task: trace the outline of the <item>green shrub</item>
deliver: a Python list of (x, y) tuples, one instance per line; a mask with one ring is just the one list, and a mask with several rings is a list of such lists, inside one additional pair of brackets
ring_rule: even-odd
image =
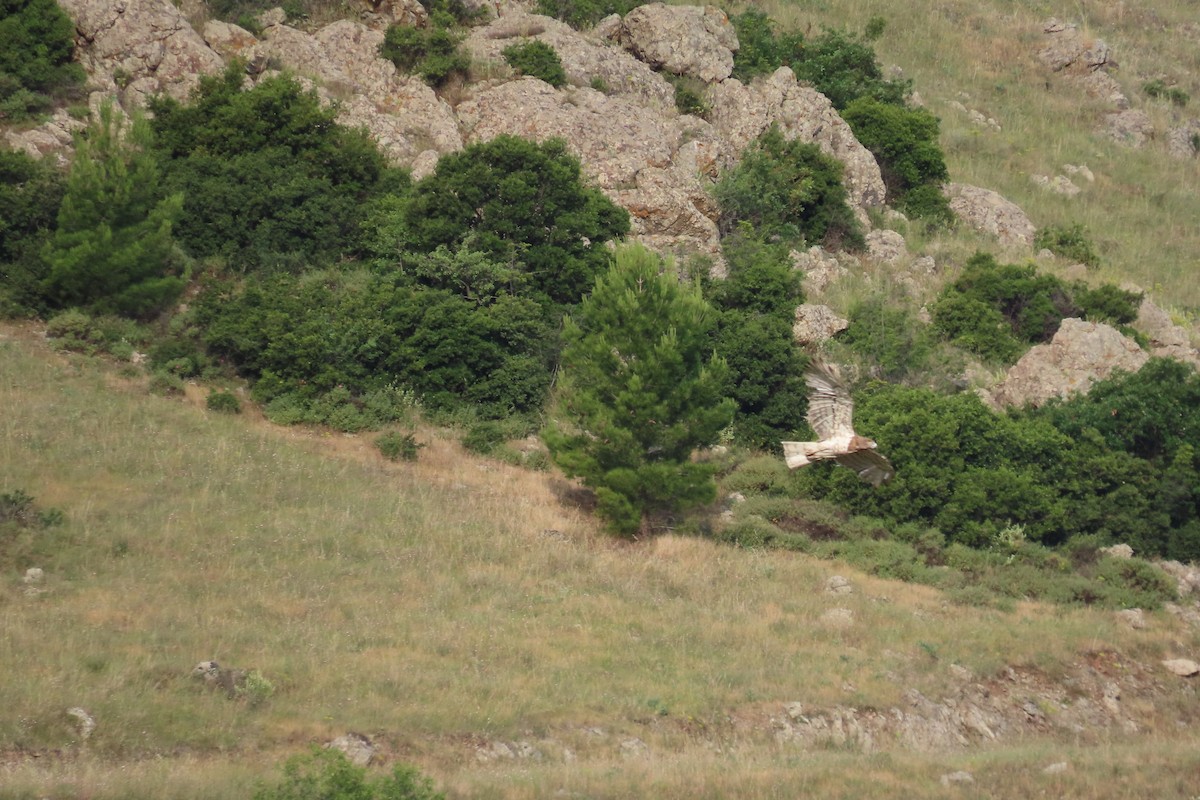
[(865, 360), (872, 374), (891, 382), (925, 371), (933, 355), (935, 343), (930, 328), (919, 321), (915, 310), (905, 305), (896, 303), (882, 293), (874, 293), (857, 300), (849, 309), (849, 326), (838, 339)]
[(385, 458), (391, 461), (417, 461), (419, 450), (426, 445), (417, 441), (413, 433), (409, 432), (390, 431), (374, 439), (376, 447)]
[(364, 132), (343, 127), (335, 123), (336, 109), (322, 107), (315, 91), (306, 91), (290, 76), (272, 76), (243, 91), (244, 70), (235, 62), (221, 75), (205, 76), (187, 105), (162, 95), (151, 101), (153, 125), (167, 188), (184, 193), (183, 215), (173, 231), (181, 244), (194, 257), (221, 257), (235, 269), (301, 268), (330, 262), (358, 248), (363, 207), (396, 179), (375, 145)]
[(711, 108), (704, 98), (705, 84), (698, 79), (682, 76), (676, 76), (668, 74), (667, 78), (674, 88), (674, 102), (677, 109), (681, 114), (688, 114), (704, 118), (709, 112)]
[[(605, 244), (629, 232), (629, 215), (598, 190), (584, 184), (579, 162), (559, 139), (538, 144), (517, 137), (502, 135), (440, 158), (436, 172), (416, 184), (402, 200), (379, 206), (367, 225), (372, 232), (371, 246), (380, 269), (413, 270), (423, 283), (460, 292), (457, 274), (462, 268), (431, 267), (413, 261), (412, 254), (432, 254), (445, 247), (444, 259), (487, 257), (485, 274), (492, 296), (509, 289), (552, 306), (577, 303), (611, 259)], [(523, 284), (510, 287), (515, 279)], [(474, 286), (466, 294), (476, 295)]]
[(35, 160), (21, 152), (0, 149), (0, 316), (25, 316), (46, 311), (41, 287), (47, 268), (40, 254), (55, 227), (59, 207), (66, 187), (64, 174), (50, 164), (51, 159)]
[(843, 166), (813, 144), (785, 139), (777, 127), (771, 126), (744, 154), (740, 163), (721, 177), (713, 191), (721, 210), (719, 226), (723, 235), (728, 235), (747, 223), (765, 242), (775, 238), (791, 242), (821, 243), (830, 248), (862, 249), (865, 245), (861, 229), (848, 204), (846, 191), (842, 182)]
[(1052, 275), (1038, 275), (1035, 266), (999, 265), (990, 254), (977, 253), (967, 263), (959, 278), (943, 289), (932, 309), (934, 327), (955, 344), (986, 359), (1006, 363), (1012, 361), (1031, 344), (1047, 341), (1056, 333), (1063, 317), (1078, 315), (1079, 311), (1064, 284)]
[(1089, 239), (1086, 231), (1080, 223), (1067, 226), (1047, 226), (1038, 230), (1035, 235), (1034, 246), (1039, 249), (1047, 249), (1061, 257), (1093, 267), (1099, 266), (1100, 259)]
[(523, 43), (511, 45), (503, 50), (502, 54), (508, 64), (519, 73), (540, 79), (556, 88), (566, 85), (567, 77), (560, 58), (552, 46), (539, 40), (531, 40)]
[(1166, 100), (1179, 107), (1186, 106), (1190, 100), (1190, 94), (1183, 89), (1174, 86), (1168, 87), (1162, 79), (1156, 79), (1143, 84), (1142, 89), (1147, 95), (1154, 98)]
[(252, 670), (246, 676), (244, 681), (235, 691), (236, 696), (252, 708), (258, 708), (265, 704), (274, 694), (276, 690), (275, 684), (268, 679), (257, 670)]
[(75, 26), (64, 10), (53, 0), (7, 0), (0, 15), (0, 121), (18, 121), (34, 113), (46, 110), (57, 98), (61, 99), (76, 96), (86, 77), (83, 68), (73, 61), (75, 41)]
[(842, 112), (843, 117), (853, 130), (857, 139), (877, 158), (890, 201), (909, 215), (940, 223), (953, 222), (953, 215), (939, 187), (950, 177), (938, 141), (939, 122), (930, 112), (922, 108), (909, 108), (881, 101), (872, 96), (863, 96), (849, 103)]
[(1116, 325), (1127, 325), (1136, 320), (1144, 294), (1137, 292), (1123, 290), (1112, 284), (1104, 284), (1094, 289), (1088, 287), (1084, 284), (1076, 284), (1072, 289), (1072, 297), (1083, 313), (1086, 319), (1105, 322)]
[(211, 391), (206, 398), (206, 407), (211, 411), (227, 414), (238, 414), (241, 410), (241, 404), (237, 396), (230, 392), (226, 391)]
[(366, 768), (353, 765), (344, 754), (335, 749), (314, 747), (309, 754), (289, 758), (283, 767), (283, 779), (278, 785), (261, 787), (254, 795), (254, 800), (443, 800), (443, 795), (433, 789), (432, 782), (412, 767), (396, 765), (390, 774), (376, 778), (370, 777)]
[(606, 16), (616, 13), (623, 16), (634, 8), (643, 4), (640, 0), (538, 0), (535, 11), (539, 14), (556, 18), (578, 29), (589, 28)]
[(153, 394), (168, 397), (174, 397), (183, 396), (185, 392), (184, 380), (175, 374), (164, 371), (154, 371), (151, 375), (148, 387), (149, 391)]
[(447, 27), (435, 25), (429, 28), (414, 28), (409, 26), (397, 24), (388, 28), (384, 41), (380, 46), (380, 56), (393, 62), (401, 72), (418, 74), (432, 87), (442, 86), (454, 76), (465, 77), (470, 69), (470, 56), (459, 48), (462, 36)]

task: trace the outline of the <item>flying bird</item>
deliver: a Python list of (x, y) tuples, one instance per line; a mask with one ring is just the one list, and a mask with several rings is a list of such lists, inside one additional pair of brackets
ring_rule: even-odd
[(856, 434), (852, 426), (853, 400), (836, 367), (814, 359), (806, 371), (805, 380), (811, 391), (807, 419), (819, 439), (815, 442), (781, 442), (787, 466), (791, 469), (802, 467), (816, 460), (832, 459), (856, 472), (861, 480), (877, 486), (891, 479), (896, 473), (890, 462), (876, 451), (877, 443), (871, 439)]

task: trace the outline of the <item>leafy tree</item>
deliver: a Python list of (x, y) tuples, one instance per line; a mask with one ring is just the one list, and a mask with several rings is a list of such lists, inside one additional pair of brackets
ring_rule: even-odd
[(616, 13), (623, 16), (634, 8), (643, 4), (640, 0), (539, 0), (536, 7), (537, 13), (556, 18), (578, 29), (590, 27), (608, 15)]
[(557, 53), (552, 46), (539, 40), (531, 40), (524, 43), (511, 45), (503, 50), (502, 54), (508, 64), (520, 73), (538, 78), (557, 88), (565, 85), (567, 78), (563, 65)]
[(406, 25), (396, 24), (389, 27), (385, 34), (385, 40), (380, 46), (380, 56), (392, 61), (401, 72), (418, 74), (431, 86), (440, 87), (456, 75), (465, 76), (470, 67), (470, 55), (458, 49), (463, 36), (450, 28), (455, 21), (445, 12), (431, 16), (435, 24), (428, 28), (416, 28)]
[(153, 134), (144, 118), (136, 117), (124, 124), (118, 120), (112, 104), (104, 105), (97, 120), (79, 140), (54, 233), (43, 252), (48, 269), (41, 289), (51, 305), (58, 307), (83, 306), (97, 311), (137, 317), (152, 314), (176, 298), (185, 286), (175, 259), (172, 227), (182, 210), (182, 197), (177, 194), (161, 197), (157, 157), (151, 147)]
[(855, 100), (866, 97), (888, 105), (903, 107), (911, 88), (910, 81), (885, 79), (882, 69), (870, 44), (856, 36), (839, 30), (827, 29), (804, 44), (790, 64), (798, 80), (809, 82), (840, 110), (846, 109)]
[(20, 152), (0, 150), (0, 315), (22, 315), (43, 310), (41, 283), (45, 276), (46, 266), (41, 257), (42, 248), (54, 229), (58, 211), (65, 189), (65, 176), (45, 160), (36, 160)]
[(72, 61), (75, 31), (73, 22), (54, 0), (0, 0), (0, 119), (23, 119), (29, 112), (45, 109), (51, 102), (50, 95), (69, 93), (84, 82), (85, 75), (81, 66)]
[(711, 350), (711, 332), (716, 316), (695, 288), (681, 283), (672, 269), (664, 270), (660, 258), (637, 246), (619, 249), (612, 268), (597, 280), (594, 290), (565, 322), (562, 360), (551, 423), (544, 434), (553, 459), (568, 475), (577, 476), (597, 494), (598, 512), (615, 531), (630, 535), (647, 526), (651, 516), (710, 501), (716, 495), (711, 466), (690, 459), (695, 448), (711, 443), (732, 418), (733, 402), (720, 396), (727, 366)]
[(745, 83), (755, 77), (772, 73), (781, 66), (790, 64), (799, 58), (804, 46), (804, 37), (798, 33), (778, 31), (774, 23), (766, 13), (758, 9), (751, 8), (730, 18), (738, 37), (739, 48), (734, 54), (734, 66), (732, 76)]
[(786, 139), (776, 126), (772, 126), (746, 151), (740, 163), (721, 178), (714, 188), (714, 194), (721, 208), (720, 226), (723, 234), (730, 234), (742, 223), (749, 224), (761, 238), (824, 244), (829, 247), (844, 246), (860, 250), (864, 245), (863, 233), (848, 204), (846, 191), (842, 181), (843, 165), (823, 152), (814, 144)]
[(565, 305), (577, 302), (608, 263), (607, 242), (622, 236), (629, 230), (629, 215), (597, 189), (583, 185), (579, 162), (559, 139), (539, 144), (516, 137), (504, 135), (440, 158), (436, 172), (415, 184), (402, 200), (381, 205), (367, 226), (373, 231), (371, 247), (382, 269), (409, 253), (431, 253), (441, 246), (456, 249), (469, 240), (472, 249), (487, 255), (495, 263), (512, 265), (529, 277), (525, 293), (544, 303)]
[(364, 203), (384, 190), (390, 178), (381, 154), (365, 133), (336, 125), (334, 109), (322, 108), (315, 91), (306, 91), (288, 76), (270, 77), (243, 91), (244, 71), (235, 63), (221, 75), (206, 76), (186, 106), (164, 95), (152, 101), (153, 123), (167, 187), (185, 194), (183, 219), (176, 233), (182, 245), (193, 257), (221, 256), (240, 269), (328, 262), (357, 247)]

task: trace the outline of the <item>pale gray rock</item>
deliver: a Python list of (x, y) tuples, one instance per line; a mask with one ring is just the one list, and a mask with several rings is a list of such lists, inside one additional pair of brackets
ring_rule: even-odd
[(263, 29), (283, 25), (287, 19), (287, 12), (281, 7), (274, 7), (260, 13), (256, 20)]
[(1035, 227), (1021, 208), (994, 191), (961, 183), (950, 183), (944, 188), (951, 210), (972, 229), (996, 237), (1001, 244), (1008, 246), (1032, 246), (1036, 231)]
[(817, 304), (801, 304), (794, 311), (793, 336), (799, 344), (812, 344), (826, 341), (849, 327), (849, 320), (839, 316), (828, 306)]
[(223, 667), (215, 660), (201, 661), (194, 667), (191, 673), (192, 677), (202, 681), (207, 687), (224, 691), (228, 697), (235, 697), (238, 690), (245, 686), (247, 678), (249, 674), (247, 670)]
[(993, 391), (994, 399), (1003, 406), (1040, 405), (1052, 397), (1066, 397), (1075, 393), (1086, 393), (1094, 382), (1108, 377), (1116, 369), (1137, 373), (1149, 358), (1148, 354), (1111, 326), (1069, 318), (1063, 320), (1060, 329), (1049, 343), (1033, 347), (1009, 370), (1005, 378)]
[(128, 105), (143, 106), (150, 95), (162, 92), (182, 101), (197, 86), (202, 75), (220, 71), (224, 65), (222, 60), (191, 27), (179, 9), (168, 0), (123, 0), (119, 2), (101, 2), (97, 0), (62, 0), (61, 5), (76, 25), (77, 37), (76, 57), (88, 73), (93, 84), (109, 90), (124, 89), (123, 101)]
[(1154, 562), (1157, 567), (1176, 581), (1178, 594), (1185, 598), (1191, 595), (1200, 595), (1200, 566), (1192, 565), (1186, 565), (1174, 560), (1163, 560)]
[(237, 25), (214, 19), (206, 22), (202, 31), (203, 39), (210, 48), (226, 59), (244, 55), (250, 54), (258, 43), (258, 39), (250, 32)]
[(1200, 629), (1200, 605), (1194, 605), (1191, 607), (1186, 607), (1173, 603), (1164, 603), (1164, 610), (1176, 617), (1188, 625), (1194, 628)]
[(356, 0), (355, 4), (359, 11), (363, 23), (374, 30), (385, 30), (393, 24), (417, 28), (427, 27), (429, 20), (428, 10), (417, 0)]
[(618, 37), (622, 45), (640, 60), (652, 67), (678, 75), (692, 76), (708, 83), (724, 80), (731, 75), (733, 67), (733, 54), (739, 47), (735, 30), (725, 12), (713, 6), (688, 6), (651, 3), (633, 9), (624, 17)]
[(847, 275), (849, 271), (834, 254), (828, 252), (818, 245), (814, 245), (804, 252), (792, 251), (790, 255), (793, 262), (793, 269), (798, 270), (804, 274), (804, 289), (807, 296), (812, 297), (819, 296), (831, 285)]
[(1193, 344), (1187, 330), (1173, 322), (1169, 314), (1155, 304), (1148, 298), (1143, 298), (1133, 325), (1138, 330), (1146, 336), (1150, 344), (1150, 352), (1154, 355), (1176, 358), (1200, 368), (1200, 351)]
[(351, 732), (338, 737), (325, 745), (326, 748), (336, 750), (344, 754), (351, 764), (361, 767), (368, 766), (374, 757), (377, 749), (373, 743), (366, 735)]
[(725, 158), (728, 166), (734, 165), (745, 148), (773, 124), (777, 124), (785, 138), (815, 143), (827, 154), (842, 162), (845, 168), (845, 182), (850, 203), (862, 222), (866, 220), (865, 209), (882, 207), (886, 198), (886, 189), (877, 163), (872, 154), (861, 145), (826, 97), (810, 87), (799, 85), (792, 71), (784, 66), (768, 77), (757, 79), (747, 86), (736, 79), (728, 79), (709, 88), (707, 99), (712, 109), (708, 118), (726, 145)]
[(1115, 615), (1121, 623), (1132, 629), (1141, 630), (1146, 628), (1147, 624), (1143, 610), (1139, 608), (1118, 610)]
[(25, 130), (8, 129), (4, 133), (4, 140), (11, 150), (23, 152), (33, 158), (39, 159), (48, 157), (61, 166), (67, 165), (72, 157), (74, 136), (87, 127), (86, 122), (73, 118), (64, 109), (57, 109), (48, 120), (36, 127)]
[(275, 25), (264, 32), (264, 39), (253, 51), (263, 58), (274, 58), (293, 71), (312, 80), (315, 89), (326, 104), (338, 103), (338, 121), (348, 126), (365, 128), (392, 163), (413, 167), (416, 175), (419, 158), (432, 149), (439, 155), (461, 150), (463, 143), (453, 109), (418, 77), (398, 74), (394, 65), (377, 54), (384, 35), (357, 22), (338, 20), (311, 35), (285, 25)]
[(1063, 773), (1068, 771), (1070, 767), (1068, 762), (1062, 761), (1064, 762), (1055, 762), (1043, 768), (1042, 773), (1046, 775), (1054, 775)]
[(1167, 151), (1173, 157), (1181, 159), (1189, 159), (1200, 155), (1200, 119), (1192, 119), (1180, 125), (1170, 128), (1165, 136)]
[(618, 46), (607, 42), (594, 32), (586, 35), (551, 17), (514, 11), (501, 16), (486, 26), (474, 28), (463, 43), (474, 63), (504, 65), (503, 50), (512, 45), (537, 40), (553, 47), (562, 63), (569, 83), (576, 86), (602, 85), (606, 94), (623, 97), (664, 113), (674, 112), (674, 88), (659, 73)]
[(42, 583), (45, 577), (44, 569), (37, 567), (30, 567), (25, 572), (22, 578), (23, 583), (30, 585), (34, 585)]
[(97, 724), (93, 716), (85, 709), (81, 707), (73, 707), (66, 710), (67, 716), (71, 717), (73, 721), (78, 735), (80, 739), (85, 741), (90, 738), (95, 729)]
[(1064, 164), (1062, 168), (1065, 173), (1073, 177), (1077, 177), (1088, 183), (1094, 183), (1095, 179), (1094, 173), (1085, 165), (1078, 165)]
[(853, 593), (853, 586), (849, 580), (843, 576), (839, 575), (833, 575), (827, 579), (824, 585), (824, 589), (826, 593), (835, 594), (849, 594)]
[(950, 773), (944, 774), (940, 777), (941, 784), (945, 787), (949, 787), (955, 785), (961, 785), (972, 784), (975, 782), (971, 773), (964, 771), (958, 771)]
[(1086, 36), (1079, 31), (1078, 26), (1072, 23), (1064, 23), (1052, 18), (1043, 25), (1043, 47), (1037, 54), (1040, 61), (1052, 71), (1057, 72), (1072, 70), (1080, 72), (1089, 72), (1104, 68), (1111, 62), (1111, 49), (1103, 40)]
[(1120, 111), (1130, 108), (1130, 102), (1120, 85), (1109, 72), (1102, 70), (1095, 70), (1067, 77), (1070, 83), (1081, 88), (1089, 95), (1104, 101), (1112, 107)]
[(1108, 557), (1112, 558), (1125, 560), (1133, 557), (1134, 553), (1133, 549), (1128, 544), (1121, 543), (1106, 547), (1100, 548), (1098, 552)]
[(1135, 149), (1143, 147), (1154, 135), (1154, 127), (1149, 115), (1144, 111), (1136, 109), (1126, 109), (1106, 116), (1102, 132), (1114, 141)]
[(1076, 197), (1082, 190), (1066, 176), (1061, 175), (1053, 177), (1042, 175), (1032, 175), (1031, 179), (1033, 183), (1046, 191), (1068, 197)]
[(1171, 659), (1162, 661), (1163, 666), (1171, 673), (1180, 677), (1192, 677), (1200, 673), (1200, 664), (1190, 659), (1178, 658), (1180, 659)]
[(894, 265), (907, 255), (907, 246), (904, 237), (898, 232), (886, 229), (878, 229), (870, 232), (865, 237), (868, 256), (874, 261), (885, 264)]
[(627, 758), (644, 758), (648, 757), (650, 752), (647, 744), (639, 738), (635, 737), (628, 737), (621, 740), (619, 747), (619, 751), (622, 757)]

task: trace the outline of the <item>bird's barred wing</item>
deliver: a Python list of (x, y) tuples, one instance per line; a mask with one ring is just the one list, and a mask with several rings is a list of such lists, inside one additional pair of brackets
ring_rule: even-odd
[(852, 426), (853, 401), (836, 368), (821, 361), (813, 360), (805, 374), (805, 380), (811, 391), (809, 401), (807, 420), (819, 439), (825, 440), (854, 434)]
[(872, 450), (861, 450), (836, 456), (836, 462), (853, 470), (858, 474), (860, 479), (877, 487), (893, 478), (896, 472), (888, 459)]

